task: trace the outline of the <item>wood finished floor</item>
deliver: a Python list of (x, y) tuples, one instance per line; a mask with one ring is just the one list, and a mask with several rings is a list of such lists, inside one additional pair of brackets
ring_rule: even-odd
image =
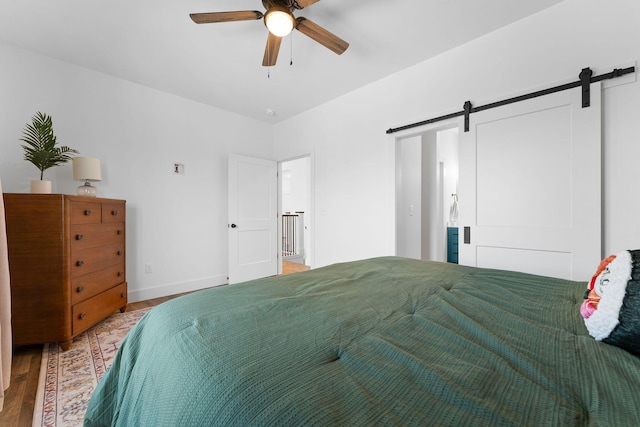
[[(0, 426), (15, 427), (28, 427), (32, 426), (32, 420), (35, 403), (39, 373), (43, 349), (43, 345), (31, 345), (15, 348), (12, 361), (11, 384), (5, 395), (4, 409), (0, 413)], [(153, 307), (181, 295), (174, 295), (140, 302), (131, 303), (127, 305), (127, 311), (135, 310), (148, 307)], [(308, 270), (309, 267), (289, 262), (283, 262), (283, 274), (288, 274)]]

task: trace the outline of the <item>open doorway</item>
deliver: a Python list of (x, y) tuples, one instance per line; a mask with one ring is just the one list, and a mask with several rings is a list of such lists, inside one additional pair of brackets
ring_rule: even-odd
[(427, 260), (457, 262), (457, 212), (458, 162), (458, 126), (428, 130), (396, 139), (396, 255), (405, 257)]
[(310, 240), (311, 236), (311, 178), (310, 155), (298, 158), (280, 162), (280, 203), (281, 221), (279, 225), (280, 233), (280, 249), (282, 264), (282, 274), (307, 270), (311, 267), (312, 256)]

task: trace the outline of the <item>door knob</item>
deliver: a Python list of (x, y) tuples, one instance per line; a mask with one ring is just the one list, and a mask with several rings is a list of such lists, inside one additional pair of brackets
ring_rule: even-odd
[(235, 224), (231, 224), (231, 228), (237, 228), (237, 225)]

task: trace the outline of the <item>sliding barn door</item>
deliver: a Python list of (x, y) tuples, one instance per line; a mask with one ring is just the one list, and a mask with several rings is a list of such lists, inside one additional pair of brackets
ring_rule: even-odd
[(236, 283), (277, 274), (277, 165), (275, 161), (230, 154), (228, 174), (228, 220), (229, 252), (229, 283)]
[(470, 118), (470, 132), (460, 133), (460, 180), (459, 184), (460, 228), (459, 260), (461, 264), (482, 267), (507, 269), (576, 280), (587, 280), (593, 273), (601, 258), (601, 91), (598, 83), (591, 85), (591, 107), (582, 108), (580, 88), (565, 91), (472, 114)]

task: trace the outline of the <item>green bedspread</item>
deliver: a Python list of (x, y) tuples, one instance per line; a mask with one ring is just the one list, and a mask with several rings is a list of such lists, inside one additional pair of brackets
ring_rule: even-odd
[(640, 359), (618, 348), (590, 339), (578, 310), (587, 284), (526, 274), (388, 257), (335, 265), (305, 272), (205, 290), (175, 299), (151, 310), (127, 336), (113, 364), (92, 396), (84, 426), (371, 426), (375, 425), (456, 426), (640, 426)]

